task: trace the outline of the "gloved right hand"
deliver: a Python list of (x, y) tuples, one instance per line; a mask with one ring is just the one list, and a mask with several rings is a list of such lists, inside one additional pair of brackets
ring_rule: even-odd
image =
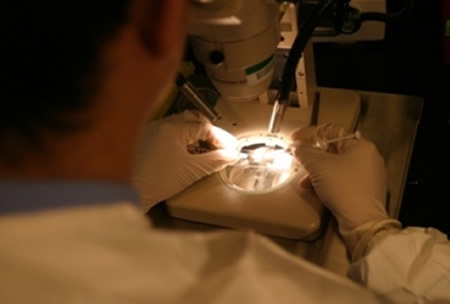
[(387, 177), (383, 159), (373, 143), (363, 138), (357, 139), (351, 139), (330, 143), (326, 151), (315, 148), (313, 144), (318, 139), (331, 139), (348, 135), (344, 128), (331, 124), (327, 124), (316, 127), (309, 127), (296, 130), (291, 134), (291, 138), (294, 142), (294, 154), (303, 165), (309, 174), (308, 181), (302, 181), (303, 186), (309, 185), (313, 187), (319, 198), (329, 209), (337, 219), (339, 230), (353, 258), (357, 259), (363, 252), (367, 243), (374, 234), (381, 230), (391, 226), (400, 226), (399, 222), (389, 218), (385, 208), (385, 204), (387, 193)]

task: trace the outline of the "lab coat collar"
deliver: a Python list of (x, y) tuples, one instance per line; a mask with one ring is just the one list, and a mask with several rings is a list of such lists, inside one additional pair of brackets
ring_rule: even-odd
[(2, 181), (0, 184), (0, 215), (16, 213), (34, 212), (58, 208), (110, 204), (118, 201), (122, 202), (127, 201), (131, 203), (139, 204), (137, 191), (127, 184), (99, 181), (74, 181), (69, 182), (57, 181), (41, 181), (37, 182), (27, 181)]

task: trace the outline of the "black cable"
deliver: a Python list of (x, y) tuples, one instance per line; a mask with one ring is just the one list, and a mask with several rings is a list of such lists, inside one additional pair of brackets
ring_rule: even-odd
[[(323, 16), (332, 5), (336, 3), (336, 7), (338, 11), (338, 15), (342, 15), (343, 8), (346, 7), (349, 1), (341, 0), (322, 0), (317, 5), (312, 13), (307, 18), (305, 22), (301, 25), (298, 33), (290, 50), (289, 55), (284, 67), (281, 84), (276, 98), (281, 102), (288, 102), (290, 91), (293, 89), (295, 81), (295, 72), (299, 61), (306, 46), (308, 41), (312, 35), (315, 28)], [(360, 13), (358, 20), (360, 22), (372, 20), (373, 21), (386, 21), (400, 18), (408, 14), (412, 11), (414, 4), (414, 0), (407, 0), (406, 4), (399, 12), (386, 14), (387, 13), (372, 12)], [(343, 22), (338, 22), (339, 26)]]
[(402, 18), (405, 16), (409, 15), (413, 10), (414, 4), (414, 0), (407, 0), (406, 4), (404, 6), (400, 11), (393, 13), (368, 12), (362, 12), (359, 18), (361, 22), (370, 21), (376, 21), (385, 22), (393, 20)]
[[(411, 12), (414, 0), (407, 0), (407, 3), (402, 10), (394, 14), (382, 14), (373, 12), (361, 14), (355, 9), (348, 6), (349, 0), (321, 0), (317, 5), (312, 13), (307, 16), (306, 21), (302, 24), (290, 50), (289, 55), (285, 64), (279, 89), (277, 93), (276, 99), (269, 124), (269, 133), (277, 133), (285, 111), (289, 103), (289, 97), (290, 93), (294, 87), (295, 81), (295, 74), (297, 66), (304, 50), (315, 29), (325, 14), (334, 4), (337, 11), (338, 17), (344, 17), (346, 13), (350, 13), (351, 20), (354, 24), (353, 29), (349, 33), (356, 31), (360, 26), (363, 21), (373, 20), (378, 21), (383, 21), (394, 18), (399, 18)], [(340, 21), (338, 20), (335, 25), (343, 25), (345, 20)], [(341, 33), (345, 32), (342, 28)], [(342, 12), (346, 10), (348, 12)]]
[(280, 86), (278, 93), (278, 98), (280, 102), (288, 102), (290, 92), (294, 86), (295, 74), (296, 68), (308, 41), (312, 35), (314, 29), (318, 24), (325, 12), (334, 4), (335, 0), (322, 0), (315, 8), (315, 9), (308, 17), (301, 27), (290, 50), (288, 58), (285, 65)]
[(336, 0), (335, 11), (335, 16), (334, 29), (336, 33), (339, 33), (341, 30), (342, 29), (344, 20), (345, 12), (348, 6), (348, 4), (350, 0)]

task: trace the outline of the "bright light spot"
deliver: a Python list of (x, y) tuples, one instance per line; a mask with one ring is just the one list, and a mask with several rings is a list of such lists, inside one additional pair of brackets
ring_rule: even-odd
[(226, 149), (237, 149), (238, 145), (238, 141), (236, 137), (235, 137), (230, 133), (218, 127), (214, 126), (212, 126), (211, 131), (212, 134), (218, 142), (217, 144), (222, 147)]
[(293, 161), (293, 157), (291, 154), (284, 152), (283, 153), (279, 153), (273, 158), (273, 162), (272, 164), (273, 168), (275, 168), (279, 170), (290, 170), (291, 166), (292, 168)]
[(296, 172), (297, 164), (291, 152), (287, 149), (288, 145), (282, 138), (263, 136), (259, 134), (258, 135), (242, 137), (238, 141), (240, 148), (240, 160), (236, 163), (225, 168), (220, 175), (225, 184), (233, 189), (254, 194), (268, 192), (277, 189), (290, 179), (290, 177)]

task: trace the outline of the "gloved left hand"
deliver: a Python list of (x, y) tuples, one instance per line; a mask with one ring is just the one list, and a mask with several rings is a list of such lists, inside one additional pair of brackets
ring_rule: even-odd
[(302, 181), (301, 186), (312, 186), (315, 192), (321, 200), (330, 210), (337, 219), (340, 232), (354, 260), (360, 258), (372, 236), (383, 230), (394, 228), (400, 228), (401, 224), (397, 220), (390, 218), (385, 207), (385, 202), (387, 194), (387, 176), (384, 161), (375, 144), (363, 138), (357, 139), (348, 139), (331, 143), (325, 151), (315, 148), (314, 143), (319, 139), (326, 139), (331, 140), (348, 135), (345, 129), (333, 124), (325, 124), (317, 127), (310, 127), (296, 130), (291, 135), (295, 149), (295, 155), (300, 161), (308, 172), (310, 183)]
[[(182, 191), (190, 185), (204, 177), (213, 173), (238, 160), (239, 155), (237, 147), (237, 140), (229, 133), (213, 125), (198, 111), (186, 111), (179, 114), (175, 114), (153, 122), (145, 127), (140, 145), (138, 149), (132, 179), (132, 183), (139, 191), (145, 212), (156, 204), (169, 198)], [(188, 146), (198, 141), (202, 140), (217, 148), (209, 152), (194, 154), (188, 152)]]

